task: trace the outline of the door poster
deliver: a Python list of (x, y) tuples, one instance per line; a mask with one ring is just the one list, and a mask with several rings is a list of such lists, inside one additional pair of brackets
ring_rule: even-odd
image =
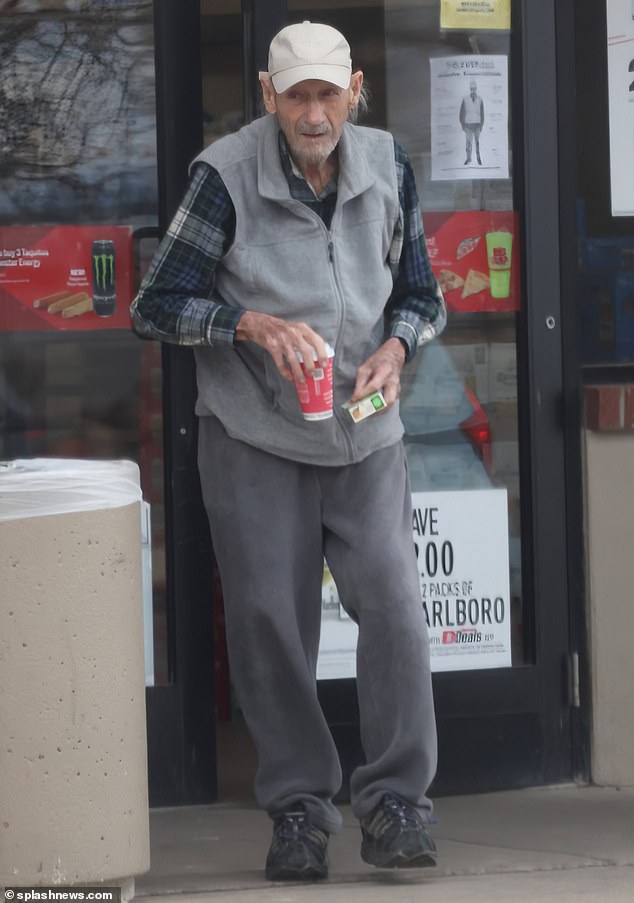
[(508, 94), (508, 58), (504, 55), (466, 55), (430, 58), (431, 93), (431, 181), (452, 180), (509, 179)]
[(511, 26), (511, 0), (441, 0), (441, 29), (455, 29), (471, 31), (485, 29), (500, 29), (509, 30)]
[(630, 0), (607, 0), (608, 80), (611, 193), (612, 216), (634, 216), (634, 3)]
[(432, 672), (507, 667), (511, 665), (509, 556), (507, 493), (505, 489), (428, 492), (413, 493), (413, 530), (421, 583), (421, 598), (430, 632)]
[(431, 265), (442, 291), (449, 310), (462, 312), (515, 311), (521, 306), (519, 219), (514, 211), (460, 211), (453, 213), (427, 212), (424, 216), (426, 242)]
[(129, 308), (133, 293), (132, 228), (124, 226), (16, 226), (0, 228), (0, 332), (124, 329), (130, 329)]
[[(420, 578), (421, 600), (430, 635), (431, 669), (436, 672), (511, 667), (511, 631), (507, 492), (503, 489), (413, 492), (413, 539), (416, 550)], [(343, 611), (332, 577), (326, 567), (322, 589), (322, 632), (317, 670), (318, 679), (355, 677), (357, 627)]]

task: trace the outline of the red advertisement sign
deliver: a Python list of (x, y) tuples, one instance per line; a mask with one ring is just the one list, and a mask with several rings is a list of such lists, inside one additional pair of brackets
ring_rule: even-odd
[(424, 220), (427, 246), (434, 274), (438, 280), (450, 310), (468, 312), (518, 310), (520, 302), (519, 234), (517, 213), (510, 211), (463, 211), (455, 213), (425, 213)]
[(132, 228), (123, 226), (16, 226), (0, 228), (0, 331), (68, 330), (130, 329), (129, 307), (133, 293)]

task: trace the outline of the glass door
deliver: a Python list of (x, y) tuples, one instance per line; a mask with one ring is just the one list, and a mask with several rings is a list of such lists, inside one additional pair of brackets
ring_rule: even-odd
[[(389, 130), (406, 149), (415, 171), (431, 262), (446, 299), (450, 320), (443, 336), (424, 349), (404, 371), (401, 404), (415, 512), (413, 531), (418, 551), (422, 599), (430, 628), (440, 739), (440, 763), (435, 792), (485, 789), (557, 779), (569, 775), (571, 766), (564, 665), (567, 654), (565, 546), (553, 576), (551, 555), (540, 557), (542, 538), (564, 529), (563, 497), (549, 498), (542, 490), (561, 473), (563, 436), (553, 421), (546, 424), (536, 395), (543, 390), (554, 400), (562, 384), (558, 349), (548, 361), (548, 385), (543, 387), (543, 349), (539, 346), (546, 322), (557, 332), (557, 275), (545, 298), (534, 295), (541, 266), (557, 272), (557, 210), (537, 227), (533, 217), (542, 192), (556, 189), (556, 143), (543, 138), (555, 112), (546, 92), (549, 72), (555, 84), (554, 57), (546, 54), (538, 80), (539, 55), (552, 46), (554, 11), (551, 3), (501, 3), (485, 5), (492, 11), (465, 12), (463, 4), (424, 0), (348, 0), (344, 3), (288, 0), (288, 22), (309, 19), (334, 25), (347, 36), (353, 50), (353, 68), (362, 68), (370, 94), (370, 111), (361, 123)], [(322, 698), (344, 756), (352, 768), (360, 756), (354, 725), (356, 714), (353, 682), (355, 629), (337, 604), (336, 589), (326, 573), (320, 670)], [(547, 232), (552, 245), (539, 264), (530, 251), (537, 230), (541, 247)], [(541, 304), (551, 305), (542, 320)], [(546, 567), (554, 581), (543, 580)]]
[[(164, 229), (184, 190), (188, 163), (204, 144), (256, 115), (258, 104), (257, 70), (265, 68), (268, 41), (283, 24), (307, 18), (338, 26), (351, 41), (354, 65), (363, 69), (373, 97), (365, 124), (392, 130), (414, 164), (432, 261), (450, 307), (449, 325), (442, 339), (424, 350), (405, 372), (402, 409), (417, 518), (413, 527), (419, 549), (421, 588), (435, 648), (434, 682), (440, 742), (440, 765), (434, 793), (471, 792), (570, 779), (572, 772), (570, 711), (566, 679), (569, 647), (564, 440), (559, 413), (563, 383), (559, 323), (560, 293), (555, 30), (555, 0), (511, 0), (510, 22), (450, 21), (440, 13), (456, 13), (464, 5), (433, 0), (275, 0), (242, 0), (240, 38), (237, 2), (203, 3), (200, 8), (174, 11), (157, 2), (160, 217)], [(210, 549), (195, 471), (194, 376), (190, 353), (182, 348), (163, 349), (167, 449), (167, 497), (172, 527), (167, 548), (168, 594), (174, 605), (172, 641), (177, 708), (155, 712), (149, 743), (167, 774), (174, 748), (181, 764), (180, 802), (208, 799), (217, 792), (213, 777), (214, 731), (223, 718), (235, 718), (222, 642), (221, 589), (213, 580)], [(341, 755), (345, 778), (361, 759), (355, 684), (349, 669), (353, 646), (319, 680), (320, 696)], [(324, 624), (341, 622), (335, 589), (324, 575)], [(180, 712), (183, 718), (174, 734), (164, 732)], [(502, 13), (510, 5), (501, 1), (491, 6)], [(202, 65), (191, 47), (202, 45)], [(212, 625), (210, 598), (217, 608)]]

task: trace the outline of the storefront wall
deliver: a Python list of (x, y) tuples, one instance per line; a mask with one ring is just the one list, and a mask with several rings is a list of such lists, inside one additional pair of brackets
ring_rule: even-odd
[(578, 115), (575, 128), (577, 243), (573, 272), (579, 327), (579, 352), (583, 390), (584, 429), (583, 433), (586, 548), (587, 611), (590, 652), (588, 682), (592, 697), (591, 728), (591, 779), (602, 784), (631, 785), (634, 781), (631, 751), (633, 739), (634, 693), (629, 642), (633, 630), (631, 537), (633, 532), (632, 463), (634, 456), (634, 191), (631, 162), (634, 119), (632, 60), (634, 56), (634, 9), (628, 0), (606, 0), (580, 5), (576, 9), (575, 52)]
[[(629, 429), (604, 429), (596, 421), (584, 433), (587, 528), (588, 614), (591, 653), (592, 725), (592, 780), (600, 785), (634, 786), (634, 764), (631, 752), (634, 741), (634, 683), (631, 666), (631, 641), (633, 622), (631, 600), (634, 571), (631, 553), (631, 539), (634, 529), (634, 420), (631, 415)], [(614, 479), (614, 473), (619, 473), (619, 480)]]
[[(193, 370), (189, 351), (140, 342), (129, 333), (125, 311), (159, 232), (164, 229), (185, 185), (187, 164), (201, 146), (239, 127), (257, 108), (256, 74), (271, 35), (287, 20), (327, 21), (344, 30), (373, 93), (366, 124), (391, 130), (408, 152), (416, 174), (432, 263), (444, 289), (451, 316), (446, 334), (405, 371), (402, 408), (416, 514), (412, 532), (419, 552), (421, 590), (432, 636), (441, 754), (437, 793), (554, 782), (584, 773), (573, 753), (576, 712), (569, 707), (566, 660), (573, 644), (568, 605), (568, 542), (564, 434), (558, 413), (565, 377), (561, 325), (557, 111), (553, 87), (557, 83), (556, 18), (553, 0), (491, 4), (491, 20), (461, 20), (461, 4), (435, 0), (329, 3), (191, 2), (175, 10), (146, 2), (24, 2), (4, 13), (1, 102), (11, 123), (2, 166), (11, 190), (0, 206), (4, 282), (0, 282), (2, 459), (40, 455), (134, 458), (141, 466), (144, 495), (151, 505), (153, 612), (146, 625), (152, 666), (148, 680), (150, 767), (154, 803), (193, 802), (216, 798), (214, 724), (236, 715), (222, 638), (221, 588), (215, 580), (196, 474)], [(324, 579), (320, 695), (348, 773), (360, 757), (354, 686), (354, 627), (344, 618), (327, 570)], [(92, 242), (113, 242), (116, 253), (115, 315), (97, 311)], [(14, 279), (8, 252), (22, 247), (65, 259), (65, 265)], [(469, 147), (459, 110), (473, 83), (484, 104), (485, 125)], [(93, 299), (77, 317), (33, 302), (70, 291)]]

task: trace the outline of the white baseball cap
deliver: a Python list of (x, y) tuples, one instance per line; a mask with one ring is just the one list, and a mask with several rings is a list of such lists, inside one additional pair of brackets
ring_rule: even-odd
[(283, 28), (272, 40), (269, 48), (268, 71), (259, 73), (261, 77), (271, 77), (276, 93), (282, 93), (300, 81), (311, 79), (323, 80), (345, 89), (349, 87), (352, 69), (350, 47), (344, 36), (336, 29), (327, 25), (306, 21)]

